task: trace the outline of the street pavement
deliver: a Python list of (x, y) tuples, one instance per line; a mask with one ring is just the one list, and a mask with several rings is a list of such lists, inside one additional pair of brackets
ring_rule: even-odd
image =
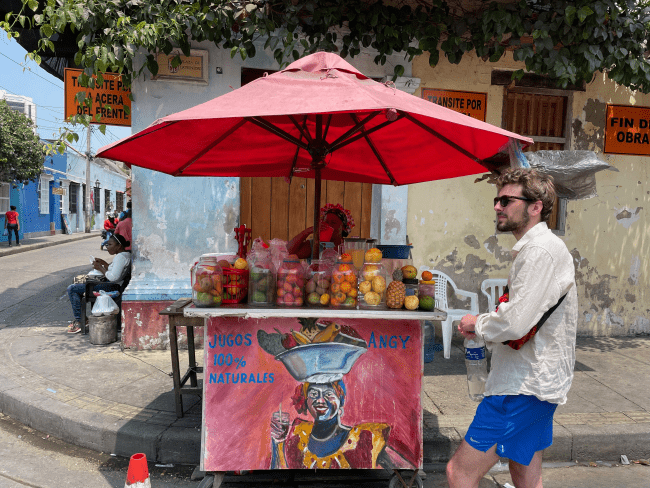
[[(98, 237), (86, 241), (62, 243), (55, 248), (37, 249), (24, 253), (0, 257), (0, 394), (0, 411), (26, 425), (76, 445), (100, 452), (128, 457), (142, 451), (151, 462), (198, 464), (200, 456), (201, 404), (199, 397), (184, 396), (185, 417), (178, 419), (175, 414), (169, 351), (133, 351), (121, 349), (119, 343), (106, 346), (93, 346), (86, 335), (68, 335), (65, 330), (72, 317), (65, 290), (74, 275), (90, 269), (87, 255), (92, 252), (101, 257)], [(553, 445), (544, 453), (547, 461), (588, 463), (597, 461), (616, 462), (624, 453), (630, 461), (650, 458), (650, 390), (646, 387), (650, 373), (650, 336), (609, 338), (578, 338), (575, 378), (567, 404), (559, 407), (555, 416)], [(454, 451), (472, 419), (477, 404), (468, 399), (461, 338), (454, 338), (451, 359), (446, 360), (438, 353), (431, 363), (425, 364), (422, 396), (425, 467), (446, 462)], [(23, 284), (5, 278), (8, 272), (22, 265), (30, 274), (39, 264), (47, 281), (36, 288), (40, 281), (35, 275), (22, 279)], [(59, 268), (66, 263), (55, 257), (76, 254), (77, 260), (65, 270)], [(16, 296), (16, 284), (21, 299), (13, 305), (4, 296)], [(186, 352), (181, 350), (181, 364), (187, 364)], [(197, 362), (202, 365), (202, 356), (199, 352)], [(51, 275), (60, 277), (50, 283)]]

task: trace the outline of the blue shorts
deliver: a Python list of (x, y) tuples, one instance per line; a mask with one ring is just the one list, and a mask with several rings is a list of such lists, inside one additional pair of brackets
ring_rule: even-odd
[(464, 439), (472, 446), (479, 451), (486, 452), (496, 444), (496, 451), (499, 456), (504, 457), (523, 465), (529, 465), (535, 453), (548, 447), (552, 444), (553, 431), (552, 426), (554, 413), (558, 405), (542, 401), (533, 396), (521, 395), (486, 396), (477, 408), (475, 416)]

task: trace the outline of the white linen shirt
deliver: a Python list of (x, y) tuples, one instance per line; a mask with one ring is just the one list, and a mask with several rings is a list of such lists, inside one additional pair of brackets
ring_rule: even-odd
[[(551, 403), (564, 404), (573, 379), (578, 308), (573, 259), (564, 243), (548, 229), (546, 223), (541, 222), (529, 230), (513, 247), (514, 260), (509, 276), (509, 302), (499, 304), (498, 311), (479, 315), (476, 322), (475, 333), (484, 339), (488, 348), (492, 352), (491, 367), (486, 384), (485, 395), (530, 395)], [(539, 330), (536, 335), (517, 351), (502, 342), (522, 338), (561, 297), (566, 294), (566, 298)]]
[(131, 263), (131, 252), (122, 252), (117, 254), (116, 254), (113, 260), (109, 265), (107, 270), (105, 274), (106, 279), (111, 282), (118, 282), (123, 280), (127, 273), (128, 268)]

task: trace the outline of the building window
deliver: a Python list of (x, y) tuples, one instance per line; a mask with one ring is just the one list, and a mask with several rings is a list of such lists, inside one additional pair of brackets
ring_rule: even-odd
[(107, 189), (105, 189), (104, 196), (104, 204), (105, 212), (108, 213), (112, 212), (113, 208), (111, 201), (111, 191)]
[(98, 215), (101, 211), (100, 191), (99, 187), (95, 187), (94, 189), (93, 187), (94, 198), (93, 196), (94, 204), (94, 212)]
[(48, 175), (42, 175), (39, 179), (39, 185), (37, 190), (39, 201), (39, 214), (49, 214), (50, 212), (49, 206), (50, 198), (50, 181), (54, 178)]
[(75, 183), (71, 183), (69, 189), (70, 190), (69, 195), (69, 214), (77, 214), (78, 210), (78, 202), (79, 188), (79, 184)]
[(10, 210), (10, 183), (0, 183), (0, 214), (3, 214)]
[[(510, 131), (530, 137), (534, 140), (534, 144), (527, 147), (524, 151), (555, 150), (562, 150), (569, 147), (567, 126), (569, 101), (570, 95), (563, 93), (556, 93), (552, 90), (540, 89), (515, 88), (507, 90), (504, 102), (505, 120), (505, 128)], [(549, 228), (560, 234), (564, 234), (566, 213), (566, 199), (556, 199), (553, 212), (548, 222)]]
[(116, 190), (116, 211), (121, 213), (124, 209), (124, 193), (122, 192), (117, 192)]

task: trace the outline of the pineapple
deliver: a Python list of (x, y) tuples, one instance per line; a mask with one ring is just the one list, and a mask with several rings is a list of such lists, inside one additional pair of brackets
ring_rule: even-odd
[(388, 286), (387, 291), (387, 295), (386, 304), (388, 308), (399, 309), (403, 307), (405, 296), (406, 288), (405, 284), (400, 281), (392, 281)]

